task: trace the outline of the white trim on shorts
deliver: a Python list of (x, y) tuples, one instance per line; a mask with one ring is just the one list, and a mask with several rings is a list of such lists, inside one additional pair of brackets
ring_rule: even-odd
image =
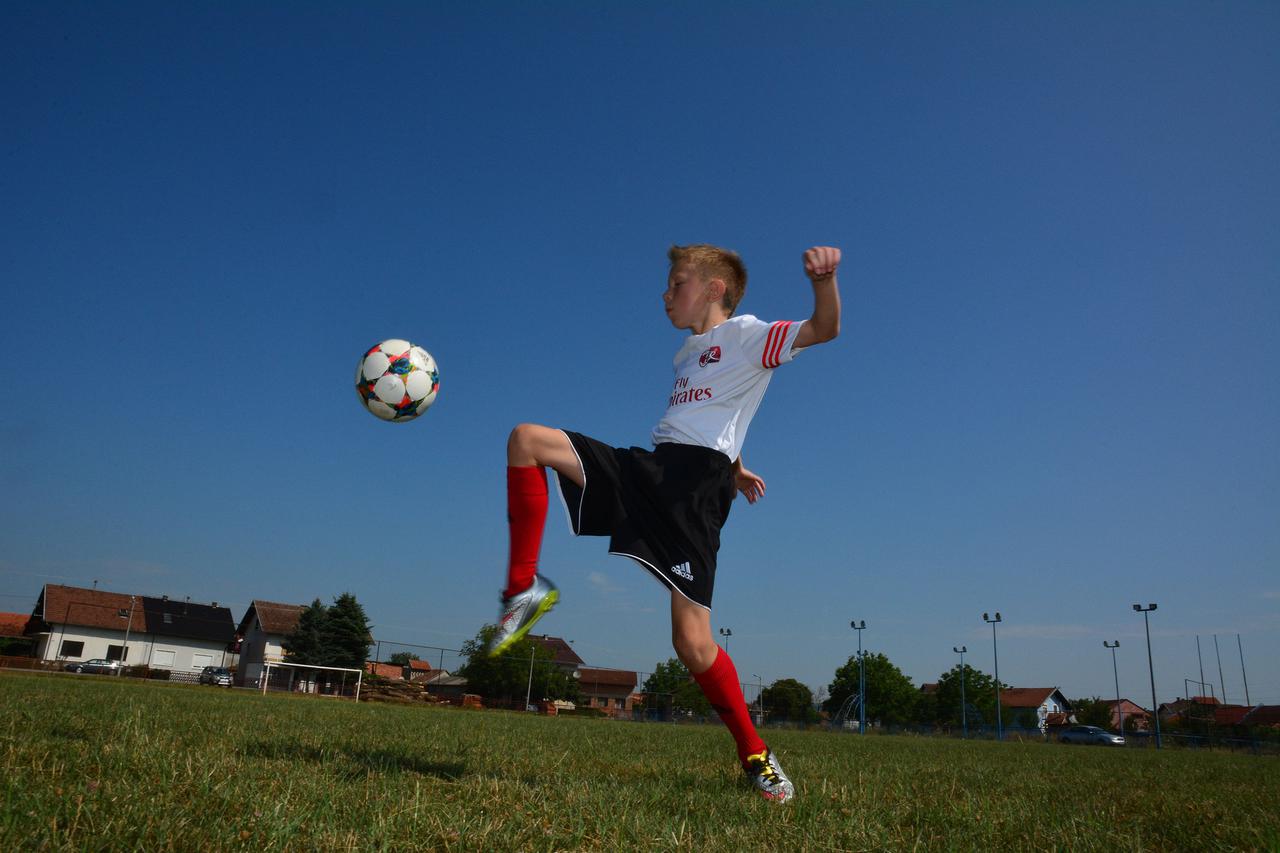
[(629, 558), (647, 569), (648, 573), (657, 580), (668, 587), (674, 592), (679, 594), (689, 602), (711, 613), (711, 608), (692, 599), (675, 585), (654, 566), (642, 558), (629, 553), (609, 551), (610, 555)]
[(586, 485), (586, 476), (585, 467), (577, 450), (564, 429), (558, 430), (566, 438), (578, 462), (583, 482), (578, 507), (577, 516), (578, 524), (574, 525), (574, 516), (570, 509), (560, 481), (560, 474), (552, 468), (559, 497), (564, 508), (571, 535), (581, 536), (580, 531), (582, 515), (582, 504), (585, 499)]

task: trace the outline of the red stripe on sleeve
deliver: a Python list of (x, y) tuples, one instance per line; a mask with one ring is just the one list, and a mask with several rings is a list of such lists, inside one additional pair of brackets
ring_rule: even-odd
[(781, 364), (780, 356), (787, 337), (787, 332), (793, 321), (780, 321), (773, 324), (769, 333), (764, 355), (762, 359), (762, 365), (767, 368), (774, 368)]

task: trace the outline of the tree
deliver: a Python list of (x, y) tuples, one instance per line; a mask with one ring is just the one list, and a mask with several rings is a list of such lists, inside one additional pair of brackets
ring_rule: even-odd
[(411, 661), (420, 660), (418, 655), (407, 652), (397, 652), (389, 656), (389, 663), (396, 664), (405, 667), (409, 666)]
[(813, 703), (813, 694), (809, 687), (794, 679), (778, 679), (762, 691), (762, 702), (767, 713), (771, 719), (802, 723), (811, 723), (818, 721), (818, 715)]
[(321, 666), (331, 665), (328, 641), (328, 610), (317, 597), (300, 615), (298, 622), (293, 631), (284, 638), (282, 645), (291, 663)]
[(327, 665), (354, 668), (362, 668), (368, 657), (368, 651), (373, 642), (370, 628), (364, 609), (350, 592), (337, 596), (328, 611), (328, 619), (326, 632), (331, 660)]
[[(967, 724), (972, 727), (979, 724), (979, 720), (974, 720), (973, 711), (977, 710), (982, 725), (995, 726), (995, 678), (966, 664), (961, 671), (959, 664), (939, 676), (938, 688), (933, 697), (933, 717), (927, 721), (937, 725), (960, 727), (962, 723), (961, 702), (962, 687), (961, 682), (963, 673), (963, 693), (966, 704), (973, 707), (966, 712)], [(922, 708), (922, 716), (929, 703), (925, 702)], [(1002, 689), (1008, 686), (1002, 684)]]
[(706, 715), (711, 713), (711, 707), (701, 689), (694, 680), (683, 663), (676, 658), (671, 658), (664, 663), (655, 664), (655, 669), (644, 682), (642, 689), (645, 695), (645, 708), (665, 710), (672, 713), (683, 712)]
[[(898, 724), (910, 721), (913, 716), (917, 699), (917, 692), (910, 679), (904, 674), (882, 653), (867, 653), (864, 662), (866, 693), (864, 700), (867, 719), (877, 721), (883, 724)], [(846, 699), (858, 691), (859, 671), (857, 656), (852, 654), (845, 664), (836, 670), (834, 679), (829, 688), (829, 697), (822, 707), (830, 713), (837, 712)]]
[[(464, 643), (462, 653), (468, 662), (459, 670), (459, 674), (467, 679), (468, 691), (482, 695), (488, 702), (523, 708), (526, 692), (534, 699), (579, 701), (580, 689), (577, 680), (554, 664), (554, 655), (547, 647), (526, 637), (517, 642), (498, 657), (490, 657), (486, 649), (497, 627), (490, 625), (482, 628), (475, 638)], [(532, 686), (530, 682), (530, 668), (532, 656)]]
[(1079, 724), (1097, 726), (1109, 730), (1113, 724), (1113, 717), (1115, 709), (1115, 700), (1106, 700), (1094, 695), (1092, 698), (1076, 700), (1072, 702), (1074, 716)]

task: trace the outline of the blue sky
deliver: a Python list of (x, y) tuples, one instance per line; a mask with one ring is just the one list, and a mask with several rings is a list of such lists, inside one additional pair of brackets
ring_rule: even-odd
[[(1000, 610), (1000, 677), (1017, 686), (1059, 685), (1069, 697), (1113, 693), (1109, 640), (1120, 640), (1120, 692), (1149, 704), (1142, 620), (1130, 605), (1155, 601), (1151, 639), (1161, 702), (1198, 674), (1196, 634), (1216, 683), (1211, 634), (1219, 634), (1227, 699), (1244, 699), (1235, 635), (1241, 634), (1252, 701), (1280, 702), (1280, 335), (1280, 160), (1280, 7), (1246, 3), (901, 4), (72, 4), (7, 3), (0, 11), (0, 142), (2, 330), (0, 351), (10, 368), (0, 416), (0, 610), (28, 610), (45, 581), (230, 603), (238, 615), (252, 598), (304, 602), (354, 591), (384, 640), (456, 647), (495, 615), (505, 556), (504, 440), (521, 420), (573, 428), (615, 444), (643, 444), (664, 407), (679, 336), (659, 310), (669, 244), (710, 241), (740, 250), (752, 274), (742, 311), (770, 319), (803, 319), (813, 306), (799, 257), (813, 243), (843, 246), (844, 334), (778, 372), (744, 451), (770, 488), (762, 504), (735, 504), (722, 549), (712, 625), (732, 628), (731, 650), (744, 681), (790, 677), (823, 687), (857, 644), (849, 620), (866, 619), (865, 642), (922, 683), (955, 664), (954, 645), (968, 644), (970, 664), (991, 671), (991, 636), (981, 613)], [(544, 624), (593, 664), (648, 670), (671, 655), (663, 589), (599, 540), (572, 540), (554, 504), (542, 559), (564, 602)], [(443, 375), (437, 406), (413, 424), (387, 425), (361, 411), (349, 382), (359, 355), (386, 337), (407, 337), (435, 354)]]

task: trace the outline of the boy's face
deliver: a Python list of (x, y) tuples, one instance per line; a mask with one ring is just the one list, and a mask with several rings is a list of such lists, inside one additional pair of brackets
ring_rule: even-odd
[(679, 329), (692, 329), (696, 332), (704, 331), (712, 308), (716, 301), (712, 283), (703, 279), (691, 264), (681, 263), (673, 267), (669, 273), (666, 291), (663, 295), (664, 308), (673, 326)]

